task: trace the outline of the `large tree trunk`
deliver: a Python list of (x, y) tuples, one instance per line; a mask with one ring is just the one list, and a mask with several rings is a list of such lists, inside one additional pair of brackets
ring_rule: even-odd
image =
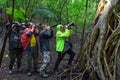
[(15, 0), (12, 0), (12, 14), (10, 18), (10, 27), (8, 28), (8, 32), (5, 33), (4, 41), (2, 47), (1, 51), (0, 52), (0, 68), (1, 66), (1, 65), (4, 53), (6, 45), (7, 39), (10, 34), (12, 29), (11, 28), (12, 23), (14, 14), (14, 8)]
[[(110, 80), (115, 80), (116, 78), (116, 65), (117, 61), (118, 51), (120, 48), (120, 0), (101, 0), (98, 6), (97, 12), (91, 28), (91, 32), (87, 36), (79, 56), (80, 57), (77, 64), (77, 68), (79, 68), (81, 72), (82, 71), (88, 75), (89, 75), (88, 79), (91, 80)], [(84, 72), (85, 71), (87, 72)], [(84, 74), (83, 75), (84, 77)]]

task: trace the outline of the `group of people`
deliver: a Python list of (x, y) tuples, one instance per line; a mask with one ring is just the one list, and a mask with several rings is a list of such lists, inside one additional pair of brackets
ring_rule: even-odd
[[(48, 74), (49, 70), (47, 68), (52, 58), (51, 57), (50, 43), (49, 45), (50, 38), (54, 37), (53, 36), (53, 31), (51, 27), (45, 24), (41, 25), (40, 26), (40, 31), (33, 22), (28, 22), (26, 26), (25, 24), (19, 25), (19, 23), (13, 23), (12, 26), (12, 30), (9, 37), (9, 60), (10, 58), (9, 65), (9, 72), (8, 72), (11, 76), (13, 73), (13, 66), (15, 62), (16, 59), (17, 61), (17, 71), (21, 72), (21, 65), (22, 53), (24, 52), (26, 58), (27, 72), (27, 76), (31, 76), (32, 74), (32, 60), (33, 62), (34, 68), (34, 72), (39, 73), (43, 77), (48, 77)], [(68, 63), (66, 66), (71, 68), (73, 57), (74, 59), (75, 53), (72, 49), (72, 45), (69, 41), (69, 37), (72, 36), (73, 30), (73, 26), (72, 26), (69, 28), (60, 24), (56, 26), (56, 51), (58, 54), (57, 61), (56, 59), (55, 65), (53, 69), (51, 69), (53, 73), (57, 72), (58, 71), (58, 67), (60, 63), (65, 55), (65, 54), (69, 54), (70, 56)], [(38, 51), (39, 47), (37, 46), (40, 46), (40, 50), (43, 56), (43, 62), (39, 70), (38, 69)]]

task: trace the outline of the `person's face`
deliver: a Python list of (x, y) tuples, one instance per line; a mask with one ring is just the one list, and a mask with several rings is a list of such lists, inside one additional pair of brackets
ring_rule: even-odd
[(63, 26), (60, 27), (62, 28), (60, 28), (63, 33), (65, 30)]
[(16, 31), (19, 31), (19, 27), (14, 26), (16, 27), (12, 28)]
[(18, 29), (23, 30), (26, 28), (21, 26), (21, 27)]
[(74, 30), (74, 26), (70, 26), (72, 30), (73, 28)]
[(32, 25), (29, 25), (29, 28), (32, 28)]
[(44, 25), (43, 30), (47, 30), (47, 26), (45, 26)]
[(32, 25), (34, 24), (30, 23), (29, 26), (29, 28), (32, 28)]

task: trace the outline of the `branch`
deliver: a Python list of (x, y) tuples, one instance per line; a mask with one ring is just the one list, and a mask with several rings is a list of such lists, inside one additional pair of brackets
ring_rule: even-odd
[(112, 40), (112, 38), (113, 40), (115, 36), (119, 36), (120, 34), (120, 26), (118, 26), (113, 32), (107, 40), (105, 46), (105, 50), (107, 50), (108, 46), (109, 48), (110, 43)]
[(116, 78), (116, 71), (117, 73), (116, 69), (117, 63), (117, 58), (118, 50), (120, 46), (120, 37), (119, 40), (115, 48), (115, 49), (114, 53), (115, 57), (114, 61), (115, 59), (114, 64), (114, 68), (113, 66), (114, 70), (114, 74), (113, 72), (114, 76), (113, 74), (113, 80), (117, 79)]
[(12, 23), (14, 16), (14, 10), (15, 0), (12, 0), (12, 13), (10, 21), (10, 27), (8, 29), (8, 34), (6, 31), (5, 35), (4, 40), (2, 47), (2, 49), (0, 53), (0, 68), (1, 66), (2, 60), (4, 53), (6, 45), (7, 39), (10, 34), (12, 29), (11, 28)]

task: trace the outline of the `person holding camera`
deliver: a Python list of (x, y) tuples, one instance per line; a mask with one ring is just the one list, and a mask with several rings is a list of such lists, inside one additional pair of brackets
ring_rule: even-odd
[(37, 43), (39, 34), (38, 30), (35, 25), (35, 24), (30, 22), (29, 21), (28, 26), (24, 31), (21, 37), (21, 41), (23, 48), (23, 49), (26, 53), (27, 63), (27, 76), (31, 76), (32, 74), (31, 70), (32, 64), (32, 60), (33, 58), (34, 70), (35, 72), (39, 72), (37, 71), (38, 63), (38, 47)]
[(40, 48), (43, 55), (43, 63), (40, 68), (40, 75), (43, 77), (48, 77), (48, 73), (47, 75), (46, 70), (51, 60), (51, 56), (50, 47), (49, 41), (51, 37), (52, 39), (53, 33), (53, 32), (50, 28), (50, 26), (44, 25), (42, 25), (41, 28), (42, 28), (39, 33), (40, 40), (39, 38), (40, 42)]
[(71, 25), (69, 25), (65, 27), (63, 25), (59, 25), (55, 28), (57, 29), (56, 38), (56, 51), (58, 54), (58, 55), (57, 59), (55, 63), (54, 72), (56, 72), (59, 65), (63, 58), (66, 53), (70, 54), (70, 58), (68, 64), (70, 66), (73, 59), (75, 55), (75, 53), (71, 50), (72, 46), (70, 44), (68, 49), (68, 46), (66, 50), (65, 43), (65, 39), (71, 36), (73, 31), (72, 32), (73, 26)]
[(9, 66), (9, 75), (12, 75), (13, 73), (13, 66), (16, 58), (17, 60), (17, 71), (20, 71), (21, 62), (22, 54), (22, 47), (20, 43), (20, 32), (19, 27), (20, 27), (19, 23), (16, 23), (12, 24), (12, 30), (9, 37), (9, 60), (10, 58)]

